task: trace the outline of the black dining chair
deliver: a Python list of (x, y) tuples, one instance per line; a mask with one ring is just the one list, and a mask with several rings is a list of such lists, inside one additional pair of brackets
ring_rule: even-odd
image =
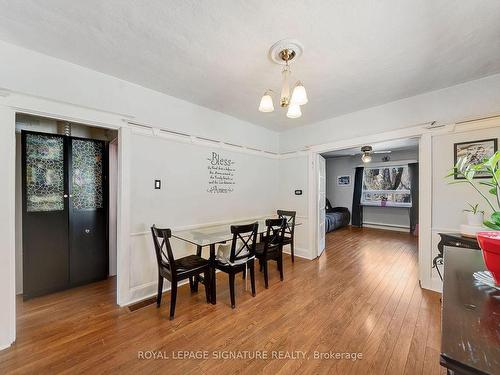
[(171, 229), (161, 229), (157, 228), (153, 225), (151, 228), (157, 261), (158, 267), (158, 283), (157, 306), (160, 308), (163, 289), (163, 280), (167, 278), (171, 283), (170, 321), (174, 318), (176, 302), (178, 282), (189, 278), (190, 286), (192, 292), (197, 291), (194, 287), (194, 278), (202, 273), (204, 274), (204, 281), (207, 303), (210, 302), (210, 293), (209, 286), (210, 270), (208, 260), (202, 258), (196, 255), (189, 255), (175, 260), (170, 243)]
[(258, 223), (256, 222), (252, 224), (242, 225), (232, 225), (230, 229), (233, 236), (229, 253), (229, 257), (225, 256), (222, 257), (218, 255), (215, 262), (215, 268), (221, 270), (229, 275), (229, 280), (231, 307), (235, 309), (235, 275), (240, 272), (245, 272), (247, 265), (249, 269), (251, 282), (252, 296), (255, 296), (255, 279), (254, 268), (255, 250), (258, 227)]
[(290, 245), (291, 257), (292, 262), (294, 262), (294, 231), (295, 227), (296, 211), (277, 210), (277, 214), (279, 218), (285, 218), (286, 220), (285, 234), (284, 239), (284, 243), (283, 241), (284, 246)]
[(265, 236), (262, 236), (263, 240), (256, 245), (256, 257), (259, 261), (259, 263), (264, 272), (265, 289), (268, 289), (268, 261), (273, 260), (277, 262), (278, 269), (280, 273), (280, 280), (283, 281), (283, 258), (282, 253), (286, 223), (286, 218), (279, 218), (277, 219), (266, 219), (266, 226), (267, 228)]

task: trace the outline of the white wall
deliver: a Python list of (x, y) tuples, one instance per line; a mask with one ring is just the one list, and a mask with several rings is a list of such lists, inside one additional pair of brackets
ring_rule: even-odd
[[(327, 197), (330, 201), (333, 207), (346, 207), (352, 210), (352, 205), (354, 182), (354, 172), (356, 167), (363, 164), (360, 160), (360, 155), (355, 156), (347, 156), (331, 158), (327, 158)], [(408, 208), (394, 207), (372, 207), (368, 206), (363, 208), (363, 222), (391, 226), (400, 226), (405, 228), (409, 228), (409, 215)], [(395, 162), (401, 160), (418, 160), (418, 149), (395, 151), (390, 154), (391, 162)], [(340, 175), (351, 175), (351, 185), (347, 186), (337, 186), (337, 178)], [(383, 155), (374, 153), (372, 162), (368, 166), (372, 166), (383, 165), (382, 159)]]
[[(453, 166), (454, 162), (454, 143), (471, 141), (494, 138), (500, 139), (500, 127), (458, 133), (437, 135), (432, 140), (433, 176), (432, 186), (433, 204), (432, 214), (433, 256), (437, 255), (437, 244), (439, 240), (438, 232), (458, 232), (460, 224), (465, 223), (465, 216), (462, 209), (467, 208), (467, 202), (472, 204), (479, 203), (481, 207), (485, 212), (485, 218), (491, 214), (491, 210), (478, 193), (474, 191), (472, 187), (466, 184), (448, 184), (452, 180), (443, 178)], [(482, 191), (488, 196), (488, 189), (482, 186)], [(437, 277), (435, 273), (432, 276)]]
[(9, 346), (15, 338), (15, 233), (13, 229), (15, 225), (15, 132), (14, 124), (15, 122), (15, 112), (10, 109), (0, 106), (0, 176), (3, 176), (3, 181), (0, 185), (0, 288), (0, 299), (2, 302), (0, 309), (0, 350)]
[[(155, 224), (161, 228), (174, 228), (266, 216), (274, 213), (277, 206), (279, 161), (275, 158), (232, 151), (196, 144), (179, 142), (152, 136), (133, 134), (131, 140), (131, 194), (130, 223), (131, 245), (130, 268), (130, 295), (133, 300), (156, 292), (157, 269), (150, 231), (151, 225)], [(220, 156), (234, 161), (234, 191), (230, 193), (216, 194), (208, 192), (208, 160), (213, 152), (218, 152)], [(172, 243), (176, 256), (183, 256), (188, 252), (193, 253), (193, 247), (174, 239)], [(161, 179), (161, 189), (154, 190), (154, 179)]]
[[(74, 64), (0, 41), (0, 54), (2, 61), (0, 68), (0, 88), (66, 103), (74, 104), (81, 109), (94, 109), (103, 111), (109, 114), (152, 125), (156, 127), (183, 132), (190, 134), (272, 151), (278, 151), (278, 133), (235, 118), (140, 86), (129, 82), (94, 71)], [(47, 111), (48, 105), (41, 110)]]
[(310, 125), (292, 129), (280, 134), (280, 151), (284, 152), (302, 149), (306, 146), (323, 144), (344, 139), (351, 139), (416, 125), (433, 121), (444, 123), (452, 123), (466, 119), (481, 117), (491, 114), (500, 114), (500, 74), (408, 98), (329, 119)]
[[(308, 155), (298, 156), (280, 160), (279, 167), (279, 195), (277, 200), (279, 209), (296, 211), (297, 214), (296, 221), (301, 224), (295, 228), (295, 243), (294, 254), (305, 258), (312, 259), (316, 257), (308, 243), (308, 232), (310, 223), (310, 219), (308, 215), (308, 201), (309, 197), (308, 174)], [(295, 195), (295, 190), (302, 190), (302, 195)], [(284, 251), (289, 252), (288, 245)]]

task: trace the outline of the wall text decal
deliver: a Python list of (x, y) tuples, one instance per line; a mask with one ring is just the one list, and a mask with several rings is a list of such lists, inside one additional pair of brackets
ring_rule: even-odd
[(211, 157), (207, 158), (208, 164), (207, 168), (208, 170), (208, 185), (207, 192), (214, 194), (225, 194), (233, 192), (235, 183), (234, 177), (235, 171), (235, 163), (233, 160), (221, 157), (219, 153), (211, 152)]

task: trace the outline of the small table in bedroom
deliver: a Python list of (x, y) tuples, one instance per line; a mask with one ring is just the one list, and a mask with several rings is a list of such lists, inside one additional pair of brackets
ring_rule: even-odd
[[(211, 303), (216, 305), (216, 284), (215, 271), (216, 245), (231, 241), (233, 236), (230, 230), (230, 225), (240, 225), (258, 222), (258, 234), (265, 233), (267, 229), (265, 222), (267, 218), (263, 218), (259, 219), (247, 220), (234, 222), (229, 224), (212, 226), (188, 230), (176, 231), (172, 231), (172, 236), (176, 238), (192, 244), (197, 247), (197, 254), (201, 256), (202, 248), (208, 246), (210, 250), (211, 276)], [(295, 226), (302, 225), (296, 222)], [(200, 275), (200, 280), (202, 280)]]
[(459, 233), (438, 233), (441, 239), (437, 246), (439, 253), (433, 260), (433, 266), (437, 271), (439, 276), (443, 281), (443, 278), (438, 266), (443, 264), (443, 253), (445, 245), (446, 246), (454, 247), (477, 250), (480, 250), (480, 247), (476, 239), (477, 238), (472, 238), (463, 236)]

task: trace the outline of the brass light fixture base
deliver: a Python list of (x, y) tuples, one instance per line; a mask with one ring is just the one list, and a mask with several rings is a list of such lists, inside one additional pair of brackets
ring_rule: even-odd
[(295, 57), (296, 53), (294, 50), (286, 48), (279, 52), (279, 55), (282, 60), (286, 62), (288, 62), (292, 60)]
[(282, 65), (286, 65), (286, 63), (301, 56), (303, 52), (303, 48), (302, 44), (298, 41), (294, 39), (285, 39), (277, 42), (270, 48), (269, 53), (269, 58), (275, 63)]

